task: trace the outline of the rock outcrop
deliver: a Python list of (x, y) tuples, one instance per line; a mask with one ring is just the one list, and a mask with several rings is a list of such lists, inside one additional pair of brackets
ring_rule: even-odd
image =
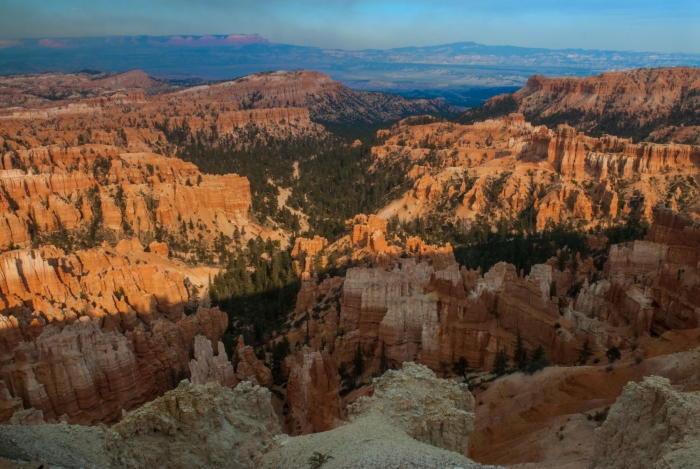
[(469, 437), (473, 430), (474, 414), (474, 398), (466, 385), (447, 380), (438, 379), (432, 371), (423, 365), (405, 362), (400, 371), (389, 370), (382, 376), (373, 380), (373, 397), (360, 397), (356, 403), (349, 407), (350, 422), (353, 422), (374, 414), (378, 415), (416, 440), (445, 449), (466, 455)]
[(285, 399), (288, 409), (288, 429), (290, 435), (301, 435), (326, 431), (334, 428), (340, 424), (341, 414), (340, 396), (339, 392), (341, 379), (338, 373), (338, 365), (326, 349), (320, 352), (305, 347), (295, 355), (287, 357), (284, 364), (288, 374), (288, 379)]
[(656, 129), (656, 137), (671, 136), (657, 128), (671, 125), (673, 130), (677, 129), (678, 116), (694, 114), (700, 104), (696, 93), (700, 88), (700, 73), (696, 67), (663, 67), (607, 72), (595, 76), (579, 78), (570, 77), (552, 78), (536, 75), (529, 78), (525, 86), (511, 95), (500, 95), (489, 100), (483, 107), (467, 111), (459, 119), (463, 122), (470, 122), (482, 115), (499, 115), (498, 109), (509, 109), (523, 113), (531, 121), (537, 123), (567, 121), (581, 130), (593, 130), (597, 132), (645, 138), (650, 130)]
[(236, 353), (237, 357), (236, 376), (239, 381), (249, 381), (256, 385), (259, 385), (267, 388), (271, 388), (273, 384), (273, 377), (270, 369), (261, 361), (257, 357), (252, 347), (246, 346), (242, 336), (240, 336), (238, 342)]
[(269, 391), (248, 383), (243, 383), (232, 390), (215, 383), (198, 386), (183, 380), (176, 389), (132, 412), (127, 414), (121, 422), (109, 428), (59, 424), (49, 424), (29, 427), (0, 425), (0, 457), (24, 460), (41, 460), (46, 463), (63, 467), (108, 468), (139, 467), (168, 468), (197, 468), (220, 467), (242, 469), (255, 467), (254, 461), (280, 431), (278, 422), (271, 405)]
[(194, 359), (191, 360), (189, 366), (191, 376), (190, 381), (195, 385), (200, 385), (212, 382), (217, 382), (223, 386), (227, 387), (234, 388), (239, 382), (234, 372), (233, 366), (228, 359), (224, 346), (222, 342), (218, 342), (218, 348), (216, 357), (214, 354), (211, 341), (204, 336), (200, 335), (195, 337), (194, 346)]
[(653, 376), (645, 378), (641, 383), (629, 383), (610, 410), (606, 419), (600, 430), (590, 469), (679, 469), (696, 467), (700, 456), (700, 392), (684, 393), (676, 391), (672, 388), (668, 379)]
[(282, 437), (277, 440), (277, 446), (262, 457), (259, 467), (267, 469), (282, 467), (305, 467), (310, 457), (317, 453), (330, 457), (322, 467), (332, 469), (356, 467), (413, 467), (430, 468), (459, 467), (472, 469), (487, 468), (469, 460), (457, 452), (464, 454), (473, 422), (473, 399), (466, 386), (449, 381), (439, 380), (427, 367), (405, 362), (402, 371), (390, 371), (374, 381), (375, 395), (369, 398), (362, 398), (350, 408), (350, 423), (329, 431), (301, 437)]
[(571, 222), (590, 227), (605, 226), (633, 215), (651, 221), (654, 207), (661, 203), (675, 210), (700, 216), (698, 176), (700, 172), (700, 151), (696, 145), (634, 143), (629, 139), (607, 136), (593, 138), (567, 125), (559, 125), (553, 130), (524, 123), (521, 115), (467, 125), (437, 123), (411, 126), (409, 121), (400, 122), (389, 130), (380, 131), (382, 144), (372, 148), (374, 159), (404, 172), (408, 190), (377, 213), (381, 218), (408, 221), (439, 215), (456, 225), (467, 221), (496, 224), (501, 220), (521, 219), (527, 230), (545, 230), (549, 225)]

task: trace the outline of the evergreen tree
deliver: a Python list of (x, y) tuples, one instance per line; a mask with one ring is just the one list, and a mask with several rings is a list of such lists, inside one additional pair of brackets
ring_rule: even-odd
[(388, 362), (385, 351), (385, 345), (383, 341), (382, 342), (381, 346), (380, 365), (380, 371), (382, 374), (386, 372), (388, 368)]
[(543, 347), (540, 344), (532, 353), (530, 359), (527, 364), (527, 372), (531, 374), (544, 368), (550, 365), (550, 360), (547, 358)]
[(508, 363), (510, 359), (505, 347), (497, 353), (494, 362), (493, 371), (495, 374), (500, 376), (506, 372), (508, 367)]
[(469, 363), (467, 359), (462, 355), (458, 360), (454, 362), (452, 368), (453, 372), (457, 374), (462, 375), (465, 381), (467, 380), (467, 373), (469, 369)]
[(579, 359), (578, 361), (580, 365), (586, 365), (587, 362), (592, 355), (592, 352), (589, 340), (587, 338), (583, 344), (583, 348), (579, 352)]
[(515, 365), (518, 370), (524, 370), (527, 365), (528, 352), (524, 347), (523, 341), (521, 336), (519, 330), (517, 332), (516, 347), (514, 351), (513, 361)]
[(606, 355), (612, 364), (615, 360), (619, 360), (621, 358), (621, 354), (620, 350), (616, 347), (615, 346), (610, 348), (606, 351)]

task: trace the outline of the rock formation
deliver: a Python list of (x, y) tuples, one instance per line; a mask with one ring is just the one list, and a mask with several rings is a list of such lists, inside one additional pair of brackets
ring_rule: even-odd
[[(0, 160), (0, 187), (2, 191), (0, 203), (5, 209), (0, 219), (0, 244), (6, 248), (12, 246), (27, 246), (32, 238), (60, 230), (78, 232), (95, 223), (117, 236), (129, 239), (134, 235), (145, 238), (154, 236), (156, 227), (173, 235), (196, 238), (199, 232), (206, 234), (209, 239), (212, 232), (232, 236), (235, 229), (247, 226), (250, 233), (260, 232), (258, 228), (249, 225), (248, 213), (251, 203), (250, 187), (247, 179), (235, 175), (215, 176), (201, 174), (193, 164), (149, 153), (123, 153), (117, 156), (115, 147), (98, 146), (85, 156), (76, 148), (64, 149), (52, 146), (38, 149), (17, 151), (17, 157)], [(167, 246), (155, 245), (156, 249), (167, 257)], [(108, 170), (96, 169), (85, 175), (85, 167), (101, 168), (103, 164)], [(18, 168), (35, 167), (37, 171), (24, 171)], [(133, 250), (125, 245), (121, 245), (128, 251)]]
[(361, 397), (349, 408), (350, 422), (356, 421), (373, 414), (377, 414), (415, 439), (438, 447), (466, 455), (469, 436), (473, 430), (473, 420), (474, 400), (466, 385), (436, 378), (435, 374), (425, 366), (407, 362), (403, 364), (401, 371), (388, 370), (382, 377), (373, 380), (374, 391), (372, 397)]
[[(700, 73), (695, 67), (667, 67), (663, 68), (647, 68), (603, 73), (592, 77), (577, 78), (571, 77), (549, 78), (539, 75), (533, 75), (522, 89), (510, 95), (500, 95), (491, 99), (481, 108), (469, 110), (460, 117), (461, 122), (470, 122), (484, 115), (498, 115), (498, 108), (524, 113), (527, 119), (537, 123), (567, 121), (581, 130), (592, 130), (598, 133), (626, 134), (644, 138), (649, 130), (671, 124), (676, 128), (678, 115), (684, 111), (692, 114), (699, 104), (696, 91), (700, 88)], [(665, 133), (657, 130), (657, 137)]]
[(590, 469), (678, 469), (696, 467), (700, 454), (700, 418), (698, 414), (700, 407), (700, 393), (680, 393), (672, 388), (668, 379), (653, 376), (645, 378), (641, 383), (629, 383), (611, 408), (605, 421), (600, 429)]
[(121, 422), (109, 428), (59, 424), (34, 426), (0, 425), (0, 457), (24, 460), (39, 459), (46, 463), (64, 467), (109, 468), (135, 467), (174, 468), (208, 467), (253, 468), (255, 460), (280, 430), (270, 402), (270, 393), (266, 390), (245, 382), (232, 390), (215, 383), (197, 386), (183, 380), (176, 389), (132, 412), (127, 414)]
[(289, 435), (300, 435), (325, 431), (335, 428), (340, 423), (341, 411), (339, 390), (340, 386), (340, 378), (337, 363), (325, 349), (321, 353), (305, 347), (295, 355), (286, 357), (284, 365), (288, 372), (288, 379), (285, 400), (288, 407), (289, 425)]
[(191, 360), (189, 366), (191, 376), (190, 381), (196, 385), (205, 384), (209, 382), (217, 382), (223, 386), (227, 387), (234, 388), (239, 382), (234, 372), (233, 366), (228, 359), (224, 346), (222, 342), (218, 342), (218, 348), (217, 355), (214, 357), (211, 341), (204, 336), (199, 335), (195, 337), (194, 348), (194, 354), (195, 358)]
[(375, 380), (375, 395), (370, 398), (362, 398), (350, 408), (351, 422), (333, 430), (303, 437), (283, 438), (277, 441), (278, 445), (261, 459), (260, 468), (295, 467), (305, 467), (314, 452), (332, 457), (322, 466), (330, 469), (352, 467), (419, 467), (423, 468), (456, 467), (475, 469), (486, 467), (472, 462), (453, 450), (465, 453), (473, 418), (473, 399), (466, 386), (436, 379), (434, 374), (424, 366), (405, 363), (402, 371), (391, 371)]
[(2, 359), (0, 374), (2, 421), (7, 422), (17, 410), (33, 408), (42, 412), (47, 421), (64, 417), (72, 423), (114, 422), (120, 418), (122, 409), (130, 410), (169, 390), (188, 373), (188, 363), (195, 347), (195, 337), (199, 334), (218, 344), (228, 324), (228, 317), (217, 309), (193, 307), (187, 285), (202, 285), (208, 278), (208, 272), (197, 272), (152, 253), (147, 253), (133, 242), (123, 242), (120, 252), (106, 247), (70, 253), (51, 247), (29, 250), (17, 250), (0, 254), (0, 290), (3, 307), (0, 317), (0, 355)]
[(411, 188), (378, 212), (379, 216), (388, 219), (395, 216), (407, 221), (438, 215), (455, 224), (484, 219), (494, 224), (501, 220), (519, 219), (531, 230), (543, 230), (552, 224), (575, 222), (589, 227), (606, 226), (612, 221), (620, 221), (632, 214), (651, 221), (654, 207), (661, 202), (674, 210), (700, 217), (698, 175), (700, 171), (700, 151), (693, 145), (634, 143), (629, 139), (606, 136), (596, 139), (563, 124), (552, 130), (543, 126), (534, 127), (524, 121), (521, 114), (502, 119), (486, 121), (467, 126), (444, 123), (409, 125), (409, 121), (400, 122), (388, 131), (380, 131), (382, 144), (372, 149), (375, 159), (402, 169)]
[(273, 383), (273, 379), (271, 371), (256, 356), (254, 351), (251, 346), (246, 346), (241, 335), (239, 339), (236, 352), (238, 362), (236, 366), (236, 376), (239, 381), (249, 381), (256, 385), (259, 385), (267, 388), (271, 388)]

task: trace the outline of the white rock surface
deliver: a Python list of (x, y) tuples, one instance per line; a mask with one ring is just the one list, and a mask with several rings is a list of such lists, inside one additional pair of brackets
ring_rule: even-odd
[(668, 379), (652, 376), (639, 383), (629, 382), (610, 410), (607, 418), (600, 430), (590, 468), (595, 469), (692, 469), (700, 467), (700, 392), (689, 393), (677, 392), (672, 388)]

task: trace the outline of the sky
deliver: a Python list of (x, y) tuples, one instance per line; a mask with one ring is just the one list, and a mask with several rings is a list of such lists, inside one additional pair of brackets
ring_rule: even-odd
[(423, 46), (468, 41), (491, 45), (510, 45), (528, 47), (596, 49), (700, 53), (700, 0), (673, 1), (669, 0), (502, 0), (483, 1), (463, 0), (185, 0), (0, 0), (0, 39), (39, 38), (116, 35), (169, 35), (248, 34), (257, 33), (273, 42), (327, 48), (354, 49)]

